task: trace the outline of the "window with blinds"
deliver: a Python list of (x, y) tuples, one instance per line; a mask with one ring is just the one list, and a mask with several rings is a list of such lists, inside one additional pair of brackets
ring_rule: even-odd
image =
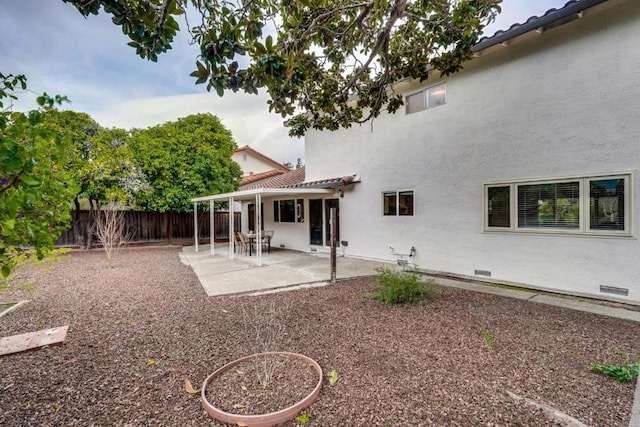
[(486, 231), (545, 232), (559, 233), (613, 235), (628, 236), (632, 235), (630, 189), (633, 175), (629, 174), (577, 177), (558, 180), (519, 181), (485, 184), (484, 189), (485, 202), (484, 227)]
[(517, 186), (518, 202), (518, 228), (543, 228), (576, 229), (580, 228), (580, 181), (559, 183), (548, 183)]

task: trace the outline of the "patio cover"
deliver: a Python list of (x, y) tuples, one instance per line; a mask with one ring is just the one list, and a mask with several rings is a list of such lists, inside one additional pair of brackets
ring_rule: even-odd
[[(292, 196), (315, 195), (329, 195), (334, 193), (334, 190), (329, 188), (261, 188), (201, 197), (190, 199), (194, 206), (194, 230), (195, 252), (199, 251), (198, 238), (197, 205), (202, 202), (209, 202), (210, 220), (210, 249), (211, 255), (214, 255), (214, 202), (228, 201), (230, 208), (235, 201), (255, 201), (256, 207), (261, 205), (263, 196), (270, 197)], [(233, 215), (229, 215), (229, 259), (234, 259), (234, 243), (232, 237), (234, 233)], [(261, 209), (256, 209), (256, 229), (257, 237), (256, 241), (260, 242), (262, 238), (262, 226)], [(262, 266), (262, 245), (256, 244), (256, 266)]]

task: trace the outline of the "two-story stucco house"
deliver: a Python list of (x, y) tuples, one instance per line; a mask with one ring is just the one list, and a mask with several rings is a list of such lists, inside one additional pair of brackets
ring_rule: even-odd
[[(463, 71), (441, 79), (436, 73), (422, 84), (407, 80), (393, 86), (405, 96), (405, 111), (382, 115), (370, 124), (332, 132), (309, 131), (305, 138), (306, 182), (286, 189), (265, 189), (259, 197), (264, 207), (263, 228), (275, 228), (285, 247), (304, 251), (319, 250), (326, 246), (327, 207), (339, 206), (339, 232), (343, 255), (392, 261), (404, 258), (423, 270), (573, 294), (640, 304), (640, 243), (636, 237), (640, 212), (637, 200), (640, 145), (640, 3), (634, 0), (579, 0), (483, 39), (475, 47), (476, 57), (464, 65)], [(254, 198), (256, 193), (240, 193), (215, 197)], [(282, 205), (293, 207), (283, 222)]]

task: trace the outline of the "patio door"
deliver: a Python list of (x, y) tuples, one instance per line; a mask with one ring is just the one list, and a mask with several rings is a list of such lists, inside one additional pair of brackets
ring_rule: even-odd
[[(255, 211), (255, 203), (252, 203), (248, 205), (248, 230), (255, 231), (256, 229), (255, 222), (256, 224)], [(261, 207), (261, 217), (262, 219), (261, 230), (264, 230), (264, 205), (262, 202)]]
[(337, 211), (337, 238), (339, 241), (339, 199), (309, 199), (309, 222), (310, 244), (320, 246), (329, 246), (330, 240), (330, 208), (335, 207)]

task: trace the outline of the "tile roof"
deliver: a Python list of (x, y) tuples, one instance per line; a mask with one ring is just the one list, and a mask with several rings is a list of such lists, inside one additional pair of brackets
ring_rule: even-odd
[[(261, 188), (285, 188), (303, 182), (305, 178), (305, 168), (303, 167), (297, 169), (286, 171), (283, 173), (262, 178), (264, 179), (254, 181), (240, 186), (239, 191), (250, 190)], [(263, 175), (261, 173), (253, 176)]]
[(251, 190), (261, 188), (320, 188), (329, 189), (349, 185), (358, 181), (352, 176), (348, 176), (324, 179), (315, 181), (305, 182), (305, 166), (292, 170), (285, 173), (272, 176), (243, 185), (241, 185), (238, 191)]
[(303, 182), (287, 186), (290, 188), (332, 188), (344, 186), (349, 185), (355, 182), (353, 176), (346, 176), (342, 177), (332, 178), (320, 180), (308, 182)]
[(571, 21), (581, 12), (589, 8), (605, 2), (608, 0), (572, 0), (565, 3), (561, 8), (552, 8), (548, 10), (541, 16), (532, 16), (523, 23), (516, 23), (506, 30), (500, 30), (492, 35), (481, 38), (471, 50), (477, 52), (500, 43), (503, 43), (511, 39), (527, 32), (540, 29), (544, 30)]
[(243, 177), (239, 185), (242, 186), (258, 181), (275, 176), (284, 174), (290, 172), (288, 169), (275, 169), (268, 171), (250, 175)]

